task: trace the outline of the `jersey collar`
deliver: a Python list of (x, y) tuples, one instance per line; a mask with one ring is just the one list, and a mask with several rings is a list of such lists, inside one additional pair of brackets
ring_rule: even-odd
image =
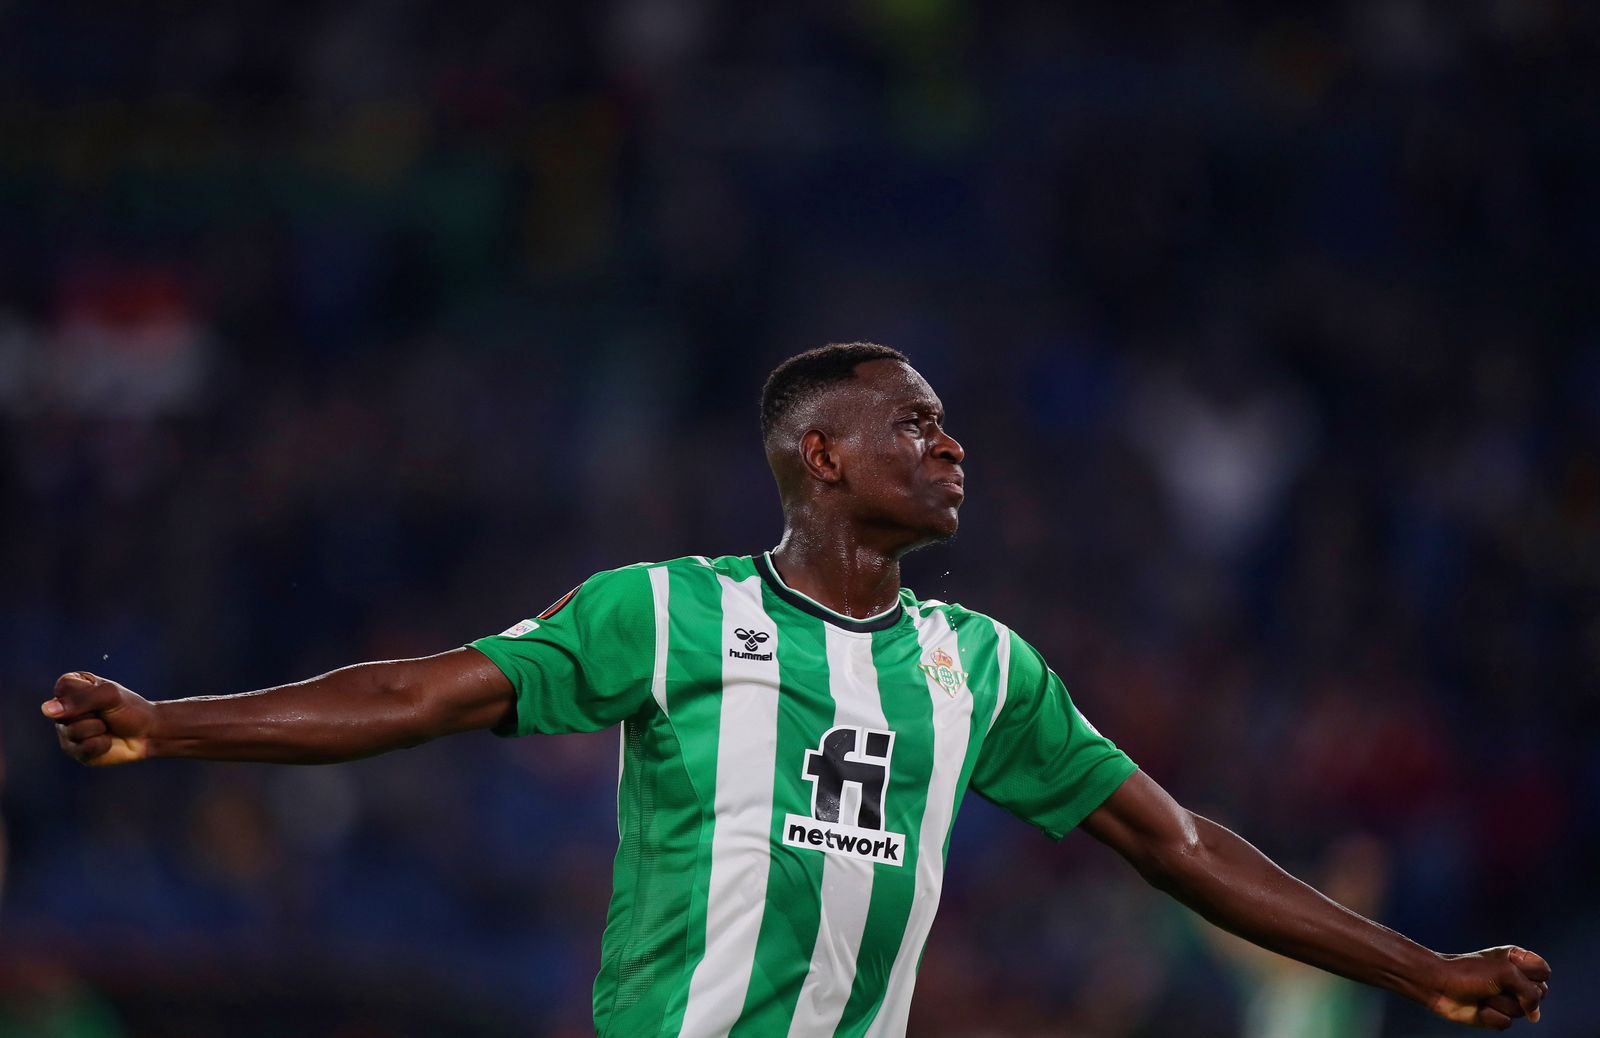
[(756, 568), (762, 578), (779, 598), (793, 607), (848, 631), (868, 633), (890, 629), (900, 621), (904, 611), (902, 603), (898, 600), (887, 610), (863, 619), (849, 617), (830, 609), (811, 598), (789, 587), (778, 574), (770, 559), (770, 552), (763, 552), (753, 559)]

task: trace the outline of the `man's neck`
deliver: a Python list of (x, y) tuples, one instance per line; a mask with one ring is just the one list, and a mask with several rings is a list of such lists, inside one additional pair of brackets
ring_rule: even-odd
[(862, 619), (879, 614), (895, 605), (900, 589), (900, 569), (897, 555), (856, 542), (835, 532), (822, 532), (788, 526), (780, 543), (770, 554), (778, 575), (790, 588), (847, 617)]

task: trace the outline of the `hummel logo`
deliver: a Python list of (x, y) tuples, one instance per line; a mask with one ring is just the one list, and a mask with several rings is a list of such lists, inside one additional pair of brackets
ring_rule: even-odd
[(735, 628), (734, 633), (737, 639), (741, 640), (746, 651), (730, 648), (728, 652), (729, 656), (734, 658), (752, 660), (769, 661), (774, 657), (772, 652), (761, 653), (756, 651), (761, 644), (766, 642), (772, 637), (769, 633), (741, 628)]

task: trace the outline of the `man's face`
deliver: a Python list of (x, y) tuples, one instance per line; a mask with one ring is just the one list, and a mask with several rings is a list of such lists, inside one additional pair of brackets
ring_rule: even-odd
[(849, 493), (855, 519), (863, 525), (902, 531), (912, 535), (904, 551), (954, 536), (959, 525), (958, 511), (964, 499), (963, 447), (942, 428), (945, 418), (942, 403), (925, 380), (911, 367), (894, 359), (865, 362), (856, 368), (856, 379), (833, 401), (842, 487)]

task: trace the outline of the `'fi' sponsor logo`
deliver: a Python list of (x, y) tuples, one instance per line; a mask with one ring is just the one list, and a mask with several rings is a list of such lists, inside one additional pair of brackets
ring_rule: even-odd
[(812, 816), (785, 815), (783, 844), (899, 867), (904, 861), (905, 835), (885, 830), (885, 803), (895, 733), (853, 726), (836, 726), (825, 733), (817, 750), (807, 749), (801, 776), (812, 785)]

